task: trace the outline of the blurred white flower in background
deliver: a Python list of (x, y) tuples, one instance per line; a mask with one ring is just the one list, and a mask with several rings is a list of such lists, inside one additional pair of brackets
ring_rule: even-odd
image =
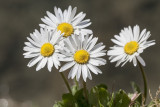
[(5, 99), (0, 99), (0, 107), (8, 107), (8, 101)]

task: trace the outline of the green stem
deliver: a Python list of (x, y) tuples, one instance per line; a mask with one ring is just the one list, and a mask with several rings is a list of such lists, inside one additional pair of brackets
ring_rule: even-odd
[(68, 89), (71, 94), (72, 94), (72, 93), (71, 89), (67, 80), (62, 72), (60, 72), (61, 75)]
[(88, 101), (88, 96), (87, 91), (86, 82), (84, 80), (83, 82), (84, 93), (87, 103)]
[(146, 75), (142, 66), (140, 62), (138, 61), (137, 61), (139, 65), (140, 69), (140, 70), (142, 74), (144, 85), (144, 99), (145, 97), (144, 104), (146, 102), (147, 96), (147, 82)]

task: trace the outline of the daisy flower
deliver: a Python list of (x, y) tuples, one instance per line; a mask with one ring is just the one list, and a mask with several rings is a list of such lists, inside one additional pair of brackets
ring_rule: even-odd
[[(106, 47), (102, 44), (104, 43), (100, 43), (96, 44), (98, 39), (98, 38), (93, 37), (93, 35), (89, 36), (87, 35), (82, 37), (82, 35), (78, 36), (72, 35), (64, 40), (65, 47), (62, 48), (64, 49), (59, 51), (65, 56), (59, 60), (66, 62), (68, 62), (60, 68), (59, 72), (62, 72), (70, 68), (71, 68), (70, 72), (69, 73), (68, 78), (72, 78), (72, 80), (75, 76), (78, 82), (82, 73), (83, 80), (86, 82), (87, 76), (91, 81), (92, 77), (90, 71), (94, 73), (95, 74), (102, 73), (100, 69), (97, 66), (105, 65), (106, 64), (106, 60), (102, 58), (99, 58), (106, 55), (106, 50), (102, 50)], [(83, 38), (85, 39), (82, 39)]]
[(61, 37), (63, 36), (60, 31), (51, 32), (46, 29), (42, 29), (41, 27), (40, 32), (36, 30), (35, 31), (32, 35), (31, 33), (29, 38), (28, 36), (27, 38), (29, 42), (25, 42), (25, 46), (26, 45), (23, 49), (25, 51), (27, 51), (23, 54), (24, 56), (24, 58), (32, 58), (30, 62), (29, 62), (27, 66), (30, 67), (34, 66), (37, 63), (36, 71), (40, 70), (42, 68), (47, 64), (48, 70), (51, 71), (53, 64), (58, 70), (58, 66), (60, 66), (60, 62), (58, 58), (59, 53), (58, 49), (59, 49), (58, 43)]
[(88, 34), (92, 34), (92, 30), (86, 29), (86, 27), (87, 27), (91, 24), (90, 19), (88, 19), (82, 20), (85, 18), (86, 14), (82, 12), (78, 13), (80, 14), (75, 15), (76, 13), (77, 8), (76, 7), (72, 9), (71, 5), (70, 7), (69, 5), (68, 9), (64, 10), (64, 12), (59, 8), (54, 7), (54, 14), (50, 13), (52, 12), (47, 11), (47, 16), (45, 16), (45, 17), (41, 19), (44, 23), (45, 24), (40, 24), (40, 27), (44, 28), (47, 27), (47, 29), (51, 30), (55, 30), (55, 29), (59, 30), (63, 33), (65, 34), (62, 36), (67, 37), (73, 35), (71, 34), (75, 34), (79, 35), (80, 33), (85, 35)]
[(151, 36), (150, 31), (146, 31), (146, 29), (143, 29), (141, 33), (138, 25), (136, 25), (135, 27), (134, 25), (133, 31), (130, 26), (127, 28), (122, 29), (119, 35), (114, 35), (115, 39), (111, 39), (112, 42), (116, 44), (115, 46), (111, 47), (107, 54), (108, 55), (110, 56), (110, 62), (117, 62), (116, 66), (119, 66), (122, 62), (122, 66), (129, 62), (133, 61), (133, 65), (136, 66), (138, 61), (144, 66), (145, 66), (145, 62), (140, 55), (143, 51), (145, 49), (155, 44), (155, 40), (146, 41)]

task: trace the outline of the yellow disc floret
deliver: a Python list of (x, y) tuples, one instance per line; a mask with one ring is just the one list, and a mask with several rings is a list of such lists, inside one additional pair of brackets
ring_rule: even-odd
[(72, 25), (68, 23), (62, 23), (58, 25), (57, 30), (59, 31), (60, 29), (61, 33), (64, 33), (64, 35), (62, 36), (67, 37), (72, 35), (70, 34), (72, 34), (74, 30)]
[(77, 63), (82, 64), (84, 64), (88, 62), (90, 56), (88, 52), (85, 50), (80, 50), (76, 51), (76, 53), (74, 55), (74, 59)]
[(126, 43), (126, 45), (124, 47), (125, 54), (126, 53), (130, 55), (135, 54), (133, 53), (137, 52), (138, 48), (139, 48), (139, 44), (135, 41), (133, 41)]
[(52, 55), (54, 51), (54, 46), (50, 43), (46, 43), (42, 45), (41, 50), (40, 52), (42, 56), (47, 57), (48, 57)]

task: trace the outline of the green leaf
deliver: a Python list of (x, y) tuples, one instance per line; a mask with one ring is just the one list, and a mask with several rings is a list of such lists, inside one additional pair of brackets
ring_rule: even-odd
[[(131, 82), (131, 86), (132, 86), (134, 92), (141, 93), (141, 91), (139, 87), (135, 82)], [(140, 95), (139, 96), (136, 100), (137, 101), (141, 104), (142, 104), (142, 94)]]
[(63, 102), (59, 101), (60, 102), (56, 102), (53, 106), (54, 107), (64, 107)]
[(111, 107), (112, 107), (112, 106), (114, 99), (114, 94), (113, 92), (110, 100), (108, 103), (108, 106)]
[(68, 93), (67, 94), (63, 94), (62, 99), (64, 107), (74, 107), (75, 105), (74, 98), (72, 94)]
[(76, 100), (77, 107), (89, 107), (89, 105), (85, 98), (83, 94), (83, 89), (81, 89), (77, 91), (74, 96), (75, 102)]
[(103, 88), (107, 90), (108, 89), (106, 85), (105, 84), (101, 84), (96, 86), (99, 88)]
[[(141, 107), (141, 104), (137, 101), (135, 101), (133, 105), (130, 107)], [(150, 106), (149, 105), (149, 107), (150, 107)]]
[(117, 92), (114, 99), (113, 104), (111, 107), (128, 107), (131, 101), (127, 94), (122, 90), (119, 90), (119, 92)]
[(107, 90), (107, 86), (103, 84), (96, 86), (91, 89), (89, 96), (89, 103), (94, 106), (99, 107), (108, 107), (108, 103), (110, 98), (109, 99), (110, 95), (109, 92)]
[(99, 95), (97, 87), (93, 87), (90, 92), (89, 97), (89, 102), (92, 106), (93, 105), (97, 107), (99, 104)]
[(131, 85), (134, 92), (142, 93), (141, 92), (141, 91), (139, 87), (135, 82), (131, 82)]
[(99, 93), (99, 99), (101, 103), (102, 104), (106, 107), (107, 106), (110, 99), (109, 97), (110, 95), (106, 89), (101, 87), (98, 89)]

